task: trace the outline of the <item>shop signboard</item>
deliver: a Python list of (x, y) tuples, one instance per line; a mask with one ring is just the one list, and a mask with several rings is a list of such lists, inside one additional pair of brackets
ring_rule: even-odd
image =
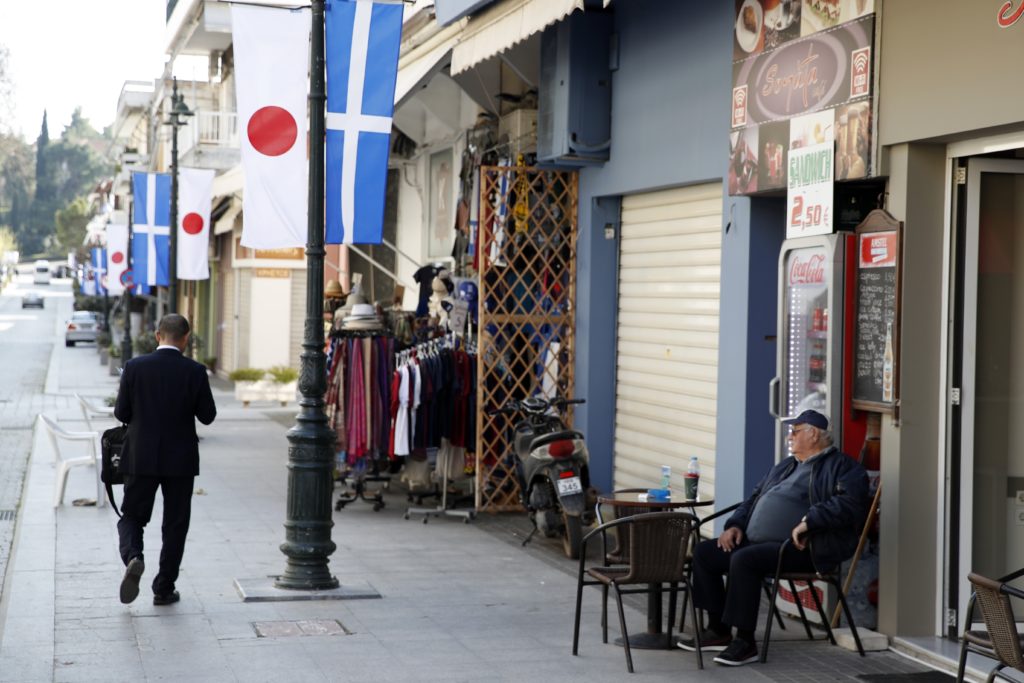
[[(825, 114), (829, 117), (820, 132), (828, 135), (836, 149), (832, 166), (834, 181), (868, 177), (871, 173), (871, 121), (873, 72), (874, 0), (735, 0), (737, 10), (734, 31), (734, 50), (729, 179), (729, 194), (740, 195), (787, 188), (792, 120), (810, 114)], [(797, 156), (806, 157), (806, 149)]]
[(835, 142), (831, 112), (825, 111), (806, 115), (792, 119), (789, 126), (787, 182), (787, 239), (812, 235), (830, 234), (833, 230), (833, 185), (835, 156), (834, 147)]

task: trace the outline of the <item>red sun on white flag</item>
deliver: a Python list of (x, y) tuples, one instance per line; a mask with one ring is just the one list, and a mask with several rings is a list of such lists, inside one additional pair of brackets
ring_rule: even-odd
[(182, 228), (188, 235), (196, 235), (202, 232), (204, 225), (203, 217), (194, 212), (190, 212), (182, 219)]
[(247, 128), (248, 139), (256, 151), (268, 156), (279, 156), (287, 152), (294, 146), (298, 133), (298, 126), (290, 112), (283, 108), (276, 106), (266, 106), (255, 111), (249, 120)]
[(111, 257), (111, 261), (116, 264), (121, 264), (124, 260), (124, 253), (119, 251), (114, 253)]

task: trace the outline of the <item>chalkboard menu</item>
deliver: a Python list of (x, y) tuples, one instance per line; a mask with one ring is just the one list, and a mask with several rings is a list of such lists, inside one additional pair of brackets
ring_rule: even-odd
[(898, 402), (899, 330), (900, 276), (902, 224), (883, 210), (874, 210), (856, 229), (857, 240), (856, 315), (854, 334), (853, 407), (876, 412), (893, 412)]

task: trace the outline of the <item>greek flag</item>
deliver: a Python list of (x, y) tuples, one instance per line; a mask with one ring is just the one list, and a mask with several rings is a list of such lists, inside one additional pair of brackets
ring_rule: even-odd
[(403, 11), (402, 4), (375, 3), (370, 0), (335, 0), (328, 5), (325, 15), (326, 66), (327, 70), (326, 161), (326, 243), (379, 244), (383, 237), (383, 219), (389, 148)]
[(133, 221), (131, 241), (133, 280), (140, 285), (151, 285), (168, 286), (170, 282), (169, 273), (170, 211), (170, 194), (171, 176), (167, 174), (133, 172), (132, 179), (134, 202)]
[(90, 254), (90, 265), (96, 285), (96, 295), (103, 296), (107, 294), (106, 281), (106, 270), (107, 256), (106, 249), (102, 248), (92, 248)]

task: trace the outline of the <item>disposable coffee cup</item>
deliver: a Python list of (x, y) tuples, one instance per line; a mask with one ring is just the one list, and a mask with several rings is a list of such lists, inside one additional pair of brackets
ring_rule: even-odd
[(691, 476), (687, 475), (684, 479), (684, 495), (687, 500), (696, 500), (698, 495), (699, 476)]

